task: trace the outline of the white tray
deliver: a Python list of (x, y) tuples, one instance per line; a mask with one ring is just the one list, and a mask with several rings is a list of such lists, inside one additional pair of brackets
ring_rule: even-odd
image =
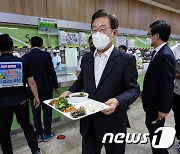
[[(51, 107), (63, 115), (72, 120), (77, 120), (83, 118), (87, 116), (101, 111), (109, 107), (108, 106), (108, 105), (105, 104), (98, 101), (93, 100), (88, 98), (87, 101), (78, 103), (74, 103), (70, 101), (72, 100), (69, 98), (67, 98), (68, 102), (73, 105), (77, 108), (81, 107), (79, 106), (84, 106), (86, 110), (86, 114), (82, 116), (76, 117), (78, 118), (72, 118), (74, 117), (70, 116), (70, 112), (66, 113), (59, 110), (55, 108), (56, 107), (49, 104), (52, 100), (57, 99), (59, 98), (55, 98), (53, 99), (45, 100), (44, 103)], [(87, 107), (87, 103), (92, 103), (96, 104), (96, 103), (102, 107), (101, 109), (96, 109), (92, 112), (89, 112)]]

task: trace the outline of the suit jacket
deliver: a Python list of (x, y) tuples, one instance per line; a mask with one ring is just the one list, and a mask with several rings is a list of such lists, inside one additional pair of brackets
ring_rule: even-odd
[(166, 43), (159, 51), (154, 58), (150, 63), (146, 73), (145, 75), (143, 88), (142, 99), (143, 107), (146, 113), (151, 114), (157, 114), (158, 111), (165, 113), (169, 113), (170, 110), (173, 97), (174, 82), (175, 76), (175, 59), (173, 54), (171, 50)]
[(97, 87), (97, 89), (95, 84), (94, 65), (94, 57), (93, 53), (88, 54), (88, 55), (83, 57), (81, 65), (81, 71), (80, 75), (77, 80), (72, 86), (69, 90), (72, 92), (82, 91), (83, 90), (89, 94), (89, 98), (105, 103), (107, 101), (111, 98), (115, 98), (119, 101), (120, 105), (117, 107), (115, 112), (109, 115), (106, 115), (100, 112), (91, 116), (81, 119), (80, 124), (80, 131), (82, 135), (85, 135), (92, 121), (94, 122), (94, 125), (98, 135), (102, 138), (105, 133), (109, 131), (110, 132), (118, 133), (119, 132), (125, 132), (127, 125), (127, 116), (126, 111), (129, 105), (135, 101), (139, 95), (139, 86), (137, 80), (138, 74), (136, 68), (136, 61), (134, 56), (121, 52), (116, 48), (114, 48), (109, 58)]
[(25, 58), (32, 71), (33, 76), (37, 85), (38, 91), (39, 94), (52, 93), (53, 89), (54, 86), (54, 88), (58, 88), (58, 86), (57, 77), (53, 66), (52, 59), (49, 53), (47, 52), (42, 51), (38, 48), (33, 48), (30, 52), (23, 56), (24, 60)]

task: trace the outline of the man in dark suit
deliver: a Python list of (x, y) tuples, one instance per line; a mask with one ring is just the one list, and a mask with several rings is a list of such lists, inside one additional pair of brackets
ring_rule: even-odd
[(1, 74), (0, 85), (0, 144), (3, 154), (13, 154), (13, 149), (12, 145), (10, 132), (14, 114), (15, 114), (17, 121), (21, 126), (23, 130), (29, 147), (30, 147), (32, 154), (40, 154), (40, 150), (38, 146), (38, 143), (35, 132), (30, 122), (29, 113), (29, 107), (28, 94), (26, 88), (26, 84), (28, 83), (33, 93), (34, 98), (33, 105), (36, 109), (40, 104), (38, 94), (37, 87), (33, 77), (30, 69), (25, 60), (17, 57), (13, 56), (13, 41), (8, 34), (2, 34), (0, 37), (0, 52), (2, 53), (0, 57), (0, 70)]
[(80, 132), (82, 136), (82, 154), (100, 154), (101, 149), (104, 144), (107, 154), (124, 154), (125, 150), (125, 143), (109, 143), (108, 141), (103, 144), (102, 142), (103, 136), (107, 133), (112, 133), (115, 135), (118, 133), (126, 133), (127, 126), (128, 122), (126, 111), (129, 105), (133, 103), (137, 98), (139, 94), (139, 86), (137, 82), (138, 72), (137, 74), (135, 57), (131, 55), (121, 52), (113, 46), (113, 39), (117, 36), (118, 32), (118, 22), (117, 17), (111, 14), (104, 10), (98, 10), (92, 17), (92, 21), (91, 23), (93, 43), (96, 48), (95, 52), (83, 57), (81, 67), (81, 72), (78, 78), (74, 84), (70, 87), (69, 91), (64, 92), (60, 97), (67, 97), (70, 93), (74, 92), (83, 91), (89, 94), (89, 98), (102, 102), (106, 103), (109, 107), (101, 112), (95, 114), (87, 117), (80, 120)]
[[(153, 52), (151, 60), (145, 76), (144, 81), (142, 96), (142, 101), (144, 110), (146, 113), (146, 122), (145, 122), (150, 134), (150, 138), (152, 141), (153, 134), (156, 129), (160, 127), (163, 127), (165, 122), (165, 118), (170, 111), (172, 103), (174, 85), (175, 73), (175, 59), (171, 50), (168, 46), (167, 43), (168, 40), (171, 32), (171, 26), (164, 20), (158, 20), (156, 21), (150, 25), (149, 30), (147, 36), (148, 36), (147, 41), (148, 39), (150, 43), (155, 49)], [(156, 149), (152, 147), (152, 152), (155, 154), (164, 154), (168, 153), (167, 149)]]
[[(52, 59), (49, 53), (47, 52), (42, 51), (41, 48), (43, 45), (43, 39), (37, 36), (31, 37), (31, 41), (32, 49), (30, 52), (23, 56), (24, 60), (25, 58), (30, 67), (32, 71), (38, 90), (40, 102), (40, 106), (36, 109), (32, 106), (33, 115), (34, 121), (35, 126), (38, 139), (38, 141), (49, 141), (52, 137), (56, 136), (54, 132), (51, 132), (52, 112), (52, 108), (51, 108), (43, 103), (43, 101), (49, 99), (53, 98), (53, 86), (58, 92), (58, 88), (57, 77), (53, 66)], [(44, 114), (43, 116), (44, 128), (42, 127), (41, 120), (41, 106)], [(30, 93), (31, 100), (33, 99), (31, 90)]]

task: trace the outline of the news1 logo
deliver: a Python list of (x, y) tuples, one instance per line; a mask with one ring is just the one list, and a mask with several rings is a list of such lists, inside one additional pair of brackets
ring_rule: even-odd
[(157, 129), (154, 133), (152, 140), (152, 147), (156, 148), (157, 149), (165, 149), (169, 148), (173, 145), (175, 138), (176, 131), (175, 130), (173, 127), (161, 127)]
[[(128, 134), (122, 133), (118, 133), (115, 135), (112, 133), (106, 133), (103, 137), (102, 143), (106, 143), (107, 142), (107, 138), (109, 138), (109, 143), (113, 143), (113, 140), (116, 143), (122, 143), (126, 142), (128, 144), (139, 144), (137, 143), (143, 144), (147, 144), (148, 142), (149, 133), (143, 133), (145, 134), (139, 133), (126, 133)], [(173, 145), (175, 137), (175, 133), (176, 133), (175, 129), (172, 127), (160, 127), (155, 131), (153, 136), (152, 139), (152, 147), (159, 149), (159, 148), (164, 149), (162, 148), (166, 149), (169, 148)]]

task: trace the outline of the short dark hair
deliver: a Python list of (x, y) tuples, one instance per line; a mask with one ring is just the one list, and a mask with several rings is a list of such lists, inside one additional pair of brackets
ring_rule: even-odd
[(7, 34), (4, 34), (0, 35), (0, 51), (3, 52), (7, 51), (11, 51), (13, 47), (13, 42), (11, 37)]
[(56, 56), (58, 54), (55, 52), (53, 52), (53, 55)]
[(41, 47), (43, 44), (43, 39), (42, 38), (38, 36), (35, 36), (31, 38), (31, 45), (34, 47)]
[(165, 20), (159, 20), (155, 21), (155, 22), (151, 24), (149, 28), (151, 28), (152, 35), (156, 34), (157, 33), (158, 33), (162, 41), (167, 42), (171, 33), (171, 25)]
[(105, 10), (99, 10), (93, 14), (91, 24), (91, 29), (92, 27), (92, 23), (93, 23), (95, 19), (102, 17), (107, 17), (109, 19), (110, 23), (111, 29), (117, 29), (119, 24), (118, 21), (117, 16), (115, 15), (113, 15)]
[(127, 47), (124, 45), (120, 45), (118, 48), (118, 49), (121, 48), (125, 50), (125, 53), (127, 51)]
[(88, 39), (89, 44), (91, 39), (92, 41), (92, 34)]

